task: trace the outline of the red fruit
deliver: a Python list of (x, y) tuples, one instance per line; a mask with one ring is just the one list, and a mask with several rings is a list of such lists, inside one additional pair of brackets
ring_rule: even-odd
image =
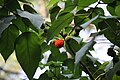
[(61, 39), (59, 39), (55, 41), (54, 45), (58, 48), (60, 48), (64, 46), (64, 41)]

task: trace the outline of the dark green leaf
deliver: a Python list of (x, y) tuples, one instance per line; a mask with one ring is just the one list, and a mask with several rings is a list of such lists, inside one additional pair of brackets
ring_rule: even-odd
[(17, 9), (21, 9), (19, 2), (16, 0), (5, 0), (5, 8), (11, 11), (16, 11)]
[(68, 69), (72, 72), (74, 72), (74, 60), (72, 59), (68, 59), (64, 61), (63, 65), (68, 67)]
[(52, 78), (48, 76), (48, 73), (46, 72), (41, 75), (40, 76), (39, 80), (52, 80)]
[(111, 3), (116, 0), (101, 0), (105, 3)]
[(0, 5), (3, 5), (4, 4), (4, 0), (0, 0)]
[(41, 48), (39, 44), (39, 39), (37, 35), (35, 33), (31, 32), (26, 32), (22, 34), (16, 39), (15, 47), (16, 55), (17, 59), (20, 64), (22, 68), (25, 72), (30, 80), (31, 80), (33, 76), (35, 73), (37, 66), (38, 68), (39, 62), (41, 59)]
[(58, 60), (62, 62), (66, 60), (67, 58), (67, 53), (64, 52), (59, 54), (61, 55), (57, 58), (60, 58)]
[(47, 35), (48, 38), (48, 41), (54, 37), (54, 35), (57, 35), (61, 30), (62, 29), (69, 25), (73, 19), (74, 17), (75, 16), (71, 13), (69, 13), (58, 17), (58, 19), (54, 21), (54, 22), (50, 28), (48, 33), (48, 37)]
[(55, 22), (53, 21), (57, 18), (57, 14), (58, 14), (60, 9), (62, 9), (58, 6), (53, 7), (50, 11), (50, 16), (51, 22)]
[(24, 10), (29, 12), (32, 13), (37, 13), (30, 5), (24, 4), (23, 6)]
[(26, 11), (17, 10), (18, 13), (21, 17), (28, 18), (35, 27), (38, 31), (39, 30), (41, 26), (42, 25), (44, 20), (43, 19), (40, 15), (33, 13), (35, 14), (30, 13)]
[(54, 58), (54, 60), (55, 58), (57, 62), (60, 55), (60, 53), (59, 48), (58, 48), (53, 45), (51, 47), (51, 53)]
[[(76, 52), (82, 47), (75, 39), (71, 38), (70, 40), (66, 42), (65, 46), (68, 52), (73, 56), (76, 54), (73, 54), (73, 52), (71, 52), (71, 48), (75, 53)], [(72, 43), (72, 44), (71, 45), (71, 43)], [(78, 47), (75, 47), (76, 46)]]
[(18, 28), (20, 30), (23, 32), (27, 31), (27, 27), (22, 20), (22, 18), (20, 17), (15, 18), (17, 19), (12, 20), (13, 24), (15, 24)]
[(8, 11), (4, 8), (0, 8), (0, 18), (7, 17), (8, 15)]
[(111, 15), (114, 15), (112, 16), (116, 15), (115, 10), (115, 8), (111, 6), (110, 7), (108, 4), (107, 9)]
[[(118, 21), (115, 19), (107, 19), (103, 21), (98, 24), (98, 25), (101, 30), (105, 29), (107, 30), (104, 31), (105, 38), (106, 37), (108, 39), (110, 39), (108, 40), (118, 46), (120, 46), (120, 36), (119, 32), (120, 28), (119, 26), (120, 26)], [(108, 29), (106, 29), (106, 28), (107, 28)]]
[(18, 36), (19, 35), (19, 31), (15, 25), (10, 25), (9, 27), (4, 30), (1, 36), (0, 41), (0, 51), (5, 61), (7, 60), (10, 55), (11, 55), (14, 50), (14, 42)]

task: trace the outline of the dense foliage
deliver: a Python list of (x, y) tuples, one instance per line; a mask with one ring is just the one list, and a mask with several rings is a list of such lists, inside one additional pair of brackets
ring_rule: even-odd
[[(31, 7), (33, 7), (29, 1), (23, 0), (0, 0), (0, 52), (5, 61), (8, 59), (11, 54), (15, 51), (17, 59), (22, 68), (25, 72), (29, 79), (29, 80), (33, 80), (33, 77), (38, 66), (42, 69), (46, 67), (48, 67), (48, 69), (40, 76), (38, 80), (71, 80), (75, 79), (84, 80), (119, 80), (120, 78), (120, 70), (119, 51), (114, 51), (114, 46), (116, 46), (120, 47), (120, 24), (119, 20), (120, 14), (120, 0), (65, 0), (50, 0), (49, 5), (48, 3), (50, 18), (51, 22), (45, 22), (43, 18)], [(89, 51), (94, 50), (93, 47), (95, 43), (95, 39), (97, 35), (101, 35), (104, 34), (107, 39), (112, 43), (114, 44), (108, 50), (108, 55), (114, 58), (111, 62), (105, 62), (102, 64), (98, 61), (93, 61), (94, 56), (93, 58), (91, 55)], [(89, 24), (93, 24), (97, 27), (97, 32), (91, 35), (92, 39), (88, 42), (83, 42), (83, 41), (79, 35), (80, 31), (89, 27)], [(51, 53), (46, 64), (41, 63), (42, 58), (43, 60), (43, 55), (47, 50), (51, 51)], [(98, 7), (99, 4), (107, 4), (107, 9), (111, 15), (112, 16), (105, 16), (103, 9)], [(59, 3), (65, 4), (64, 8), (57, 4)], [(89, 75), (83, 76), (82, 76), (82, 71)], [(95, 3), (97, 4), (93, 7), (88, 6), (94, 3)], [(60, 51), (61, 46), (62, 47), (66, 50), (64, 51)], [(86, 7), (88, 7), (88, 10), (85, 10)], [(114, 63), (110, 66), (109, 63)], [(60, 39), (59, 41), (57, 40)]]

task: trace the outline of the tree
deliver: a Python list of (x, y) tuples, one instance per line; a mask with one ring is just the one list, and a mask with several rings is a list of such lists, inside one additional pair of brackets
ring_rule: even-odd
[[(118, 80), (120, 73), (119, 65), (120, 67), (119, 55), (119, 51), (118, 49), (117, 54), (114, 50), (114, 46), (116, 46), (120, 47), (120, 33), (119, 35), (120, 24), (119, 20), (120, 14), (120, 1), (118, 0), (63, 0), (50, 0), (49, 5), (48, 3), (50, 18), (51, 22), (45, 22), (43, 18), (33, 9), (31, 4), (29, 1), (23, 0), (0, 0), (0, 52), (6, 62), (8, 58), (13, 52), (15, 49), (16, 56), (19, 63), (26, 74), (30, 80), (33, 80), (33, 76), (35, 73), (37, 67), (45, 68), (47, 66), (50, 68), (40, 76), (39, 80), (67, 80), (71, 79), (89, 80), (87, 79), (96, 80)], [(104, 34), (105, 36), (110, 42), (114, 44), (114, 45), (109, 48), (108, 51), (108, 55), (113, 57), (113, 60), (111, 61), (113, 64), (109, 66), (109, 62), (105, 62), (102, 64), (98, 61), (97, 60), (94, 64), (91, 58), (93, 58), (90, 54), (89, 50), (94, 50), (93, 47), (95, 43), (95, 37)], [(79, 35), (79, 32), (89, 26), (91, 23), (95, 25), (97, 29), (97, 32), (91, 35), (92, 37), (91, 41), (87, 42), (83, 42)], [(43, 54), (50, 49), (51, 53), (47, 63), (45, 64), (41, 63), (42, 57), (43, 59)], [(105, 16), (102, 8), (98, 8), (99, 3), (100, 4), (107, 4), (107, 10), (110, 12), (111, 16)], [(61, 1), (66, 4), (64, 9), (63, 9), (57, 4)], [(85, 8), (94, 3), (97, 3), (95, 7), (93, 8), (89, 7), (89, 8), (86, 12)], [(67, 50), (61, 53), (59, 49), (62, 47)], [(81, 76), (83, 70), (89, 76)], [(22, 5), (21, 7), (19, 2), (23, 2), (23, 7)], [(72, 56), (68, 58), (68, 53)], [(70, 25), (72, 21), (74, 25)], [(75, 40), (79, 38), (79, 41)]]

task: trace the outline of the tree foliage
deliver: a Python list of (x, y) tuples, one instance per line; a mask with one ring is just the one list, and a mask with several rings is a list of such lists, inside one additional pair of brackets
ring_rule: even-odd
[[(0, 0), (0, 52), (5, 61), (8, 59), (11, 54), (15, 51), (17, 59), (22, 68), (30, 80), (33, 80), (33, 77), (37, 68), (38, 67), (42, 68), (49, 67), (39, 78), (38, 80), (71, 80), (75, 79), (84, 80), (118, 80), (120, 75), (119, 71), (120, 71), (119, 51), (114, 56), (113, 60), (110, 61), (112, 62), (105, 62), (102, 64), (98, 61), (90, 54), (89, 50), (94, 50), (93, 48), (94, 44), (96, 44), (94, 39), (99, 35), (100, 35), (104, 34), (107, 39), (112, 43), (113, 43), (113, 46), (111, 46), (112, 51), (108, 51), (110, 55), (114, 50), (114, 46), (116, 46), (120, 47), (120, 12), (120, 1), (118, 0), (50, 0), (49, 4), (48, 5), (50, 17), (50, 20), (52, 21), (48, 22), (44, 21), (43, 17), (38, 14), (33, 8), (30, 2), (26, 0)], [(97, 32), (92, 35), (92, 39), (88, 42), (84, 42), (79, 34), (80, 31), (87, 28), (90, 24), (94, 24), (97, 28)], [(62, 42), (63, 48), (66, 50), (61, 52), (59, 48), (59, 43), (57, 48), (54, 44), (54, 42), (58, 39), (60, 39), (64, 41), (64, 46)], [(43, 54), (48, 51), (51, 51), (51, 53), (46, 64), (44, 64), (40, 61), (43, 59)], [(107, 4), (107, 9), (111, 16), (105, 16), (105, 14), (102, 8), (101, 8), (97, 6), (101, 4)], [(64, 4), (64, 8), (63, 8), (57, 4), (61, 2)], [(87, 76), (82, 76), (82, 71), (89, 75)], [(93, 7), (88, 6), (95, 3), (97, 4)], [(20, 1), (22, 4), (24, 5), (20, 5)], [(85, 8), (89, 8), (86, 11)], [(114, 63), (111, 66), (110, 63)]]

